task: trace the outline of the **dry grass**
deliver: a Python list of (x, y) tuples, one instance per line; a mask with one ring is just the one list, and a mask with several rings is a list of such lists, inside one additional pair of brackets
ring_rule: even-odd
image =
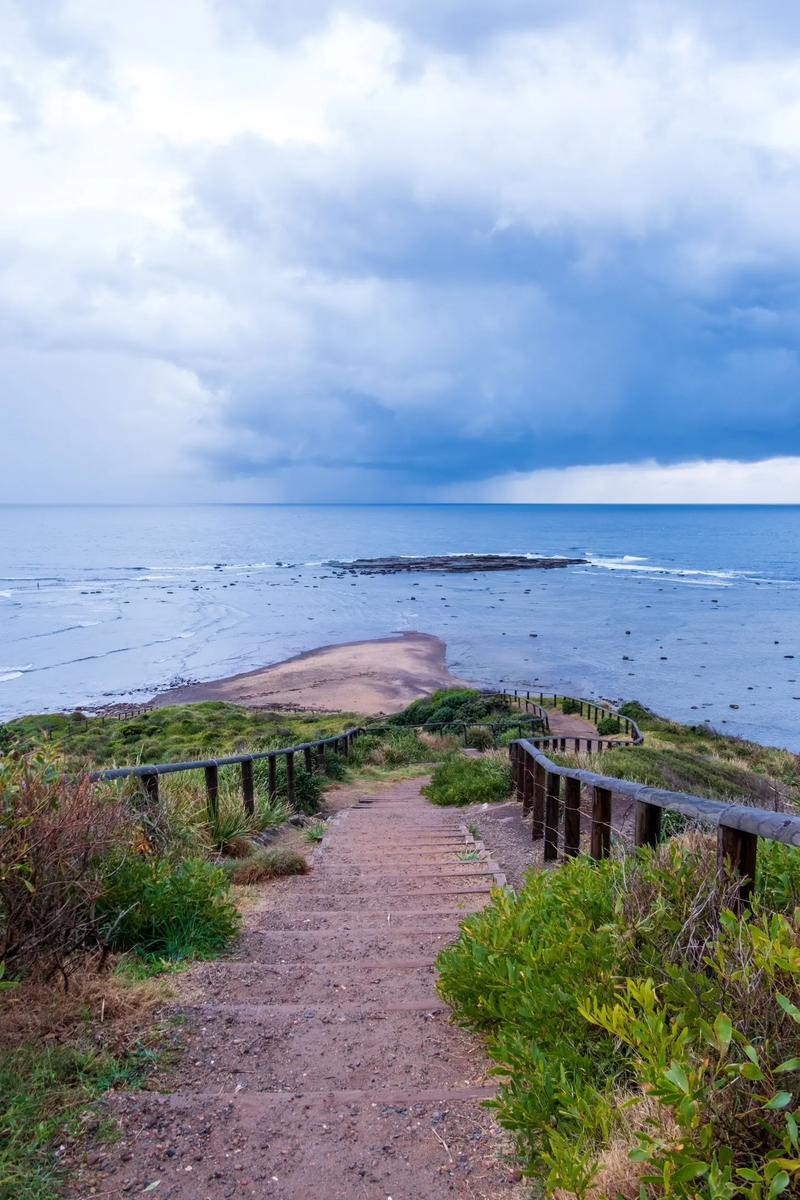
[(305, 858), (294, 850), (279, 847), (257, 851), (248, 858), (224, 862), (222, 866), (232, 883), (239, 886), (251, 885), (280, 877), (307, 873), (309, 868)]
[(154, 1010), (168, 999), (171, 990), (163, 980), (148, 980), (136, 982), (107, 973), (98, 974), (89, 963), (88, 971), (74, 973), (68, 993), (59, 984), (23, 983), (3, 993), (0, 1003), (0, 1048), (7, 1051), (25, 1044), (60, 1045), (76, 1040), (84, 1045), (88, 1042), (115, 1054), (122, 1053), (131, 1047), (147, 1026)]
[[(669, 1112), (650, 1097), (638, 1095), (634, 1099), (622, 1092), (616, 1099), (618, 1122), (615, 1132), (598, 1156), (596, 1163), (596, 1173), (591, 1185), (585, 1193), (585, 1200), (639, 1200), (642, 1195), (642, 1177), (649, 1165), (631, 1161), (630, 1153), (636, 1146), (639, 1134), (646, 1129), (651, 1133), (656, 1132), (667, 1141), (676, 1138), (678, 1131)], [(554, 1189), (551, 1200), (574, 1200), (575, 1193), (560, 1189)], [(655, 1192), (647, 1187), (644, 1196), (656, 1196)]]

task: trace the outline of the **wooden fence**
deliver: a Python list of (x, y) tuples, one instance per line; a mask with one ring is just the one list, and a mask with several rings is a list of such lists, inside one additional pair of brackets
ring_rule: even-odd
[[(634, 842), (637, 846), (654, 845), (659, 841), (662, 813), (668, 810), (716, 827), (718, 863), (727, 864), (739, 879), (738, 906), (746, 903), (754, 886), (759, 838), (800, 847), (800, 816), (777, 813), (744, 805), (715, 801), (689, 794), (659, 789), (577, 768), (558, 766), (544, 753), (539, 740), (519, 739), (509, 745), (515, 791), (522, 801), (523, 815), (531, 818), (533, 840), (543, 839), (544, 861), (557, 861), (560, 841), (565, 859), (579, 853), (582, 833), (582, 788), (590, 792), (589, 819), (589, 854), (599, 860), (610, 854), (613, 796), (623, 796), (635, 802)], [(557, 738), (558, 748), (571, 739)]]
[(219, 768), (237, 764), (241, 770), (241, 782), (244, 810), (251, 815), (255, 809), (255, 793), (253, 765), (256, 761), (268, 762), (268, 793), (271, 800), (277, 795), (277, 763), (282, 757), (285, 761), (288, 799), (293, 806), (295, 799), (295, 755), (303, 754), (306, 768), (311, 774), (316, 766), (323, 768), (326, 750), (348, 757), (354, 739), (365, 731), (362, 727), (353, 727), (339, 734), (279, 749), (195, 761), (117, 768), (95, 771), (89, 775), (89, 779), (111, 781), (137, 777), (149, 798), (155, 802), (159, 798), (159, 776), (190, 771), (203, 770), (209, 810), (217, 815), (219, 806)]

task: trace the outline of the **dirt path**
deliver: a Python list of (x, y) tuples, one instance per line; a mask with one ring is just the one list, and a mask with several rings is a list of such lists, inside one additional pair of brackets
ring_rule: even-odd
[(577, 714), (564, 714), (559, 708), (548, 711), (548, 717), (551, 734), (559, 736), (574, 736), (590, 738), (597, 738), (597, 728), (595, 724)]
[(449, 1023), (449, 1012), (435, 991), (434, 959), (439, 949), (455, 936), (462, 916), (485, 905), (499, 870), (450, 811), (433, 808), (421, 797), (419, 780), (399, 784), (336, 814), (309, 875), (281, 881), (249, 916), (234, 958), (196, 966), (181, 983), (181, 1003), (171, 1014), (184, 1021), (182, 1058), (145, 1092), (111, 1095), (106, 1105), (121, 1127), (120, 1139), (91, 1156), (69, 1195), (75, 1198), (151, 1195), (157, 1200), (227, 1200), (235, 1196), (275, 1200), (509, 1200), (523, 1196), (524, 1186), (502, 1158), (505, 1143), (481, 1102), (495, 1090), (485, 1075), (487, 1064), (474, 1040)]

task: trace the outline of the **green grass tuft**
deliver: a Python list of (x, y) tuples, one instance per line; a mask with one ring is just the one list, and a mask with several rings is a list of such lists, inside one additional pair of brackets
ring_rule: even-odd
[(508, 799), (511, 793), (512, 781), (510, 762), (505, 755), (499, 754), (477, 759), (453, 754), (435, 768), (429, 785), (423, 788), (423, 794), (434, 804), (442, 806), (463, 806), (477, 803), (498, 802)]

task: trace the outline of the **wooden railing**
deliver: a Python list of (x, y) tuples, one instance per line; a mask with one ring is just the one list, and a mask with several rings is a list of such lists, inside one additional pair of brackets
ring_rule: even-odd
[(295, 801), (295, 755), (303, 753), (306, 770), (311, 773), (316, 765), (323, 769), (326, 750), (348, 757), (353, 740), (365, 731), (363, 727), (353, 727), (339, 734), (287, 747), (224, 757), (174, 763), (151, 764), (94, 771), (88, 777), (96, 781), (110, 781), (138, 777), (150, 801), (159, 801), (159, 776), (191, 771), (203, 770), (209, 810), (217, 815), (219, 807), (219, 768), (234, 765), (240, 766), (243, 804), (245, 811), (252, 815), (255, 810), (255, 790), (253, 764), (260, 761), (268, 762), (268, 796), (273, 800), (277, 794), (277, 761), (285, 758), (287, 798), (292, 806)]
[(553, 762), (533, 740), (520, 739), (509, 745), (516, 794), (522, 801), (523, 815), (531, 818), (533, 840), (542, 839), (544, 861), (557, 861), (560, 839), (565, 859), (581, 851), (582, 819), (582, 787), (590, 791), (589, 824), (589, 854), (599, 860), (610, 854), (612, 826), (612, 803), (614, 796), (626, 797), (635, 803), (634, 845), (656, 845), (660, 838), (662, 812), (671, 811), (716, 827), (718, 863), (725, 864), (739, 878), (738, 905), (746, 904), (754, 886), (759, 838), (800, 847), (800, 816), (778, 813), (738, 804), (719, 802), (689, 794), (663, 790), (577, 768), (560, 766)]
[(530, 692), (522, 693), (515, 691), (504, 693), (508, 700), (526, 712), (544, 713), (547, 717), (546, 701), (556, 707), (566, 701), (578, 706), (574, 713), (596, 724), (605, 718), (616, 720), (619, 724), (621, 734), (624, 730), (624, 740), (617, 736), (594, 736), (583, 734), (552, 734), (545, 738), (533, 739), (537, 745), (547, 745), (556, 752), (565, 752), (571, 749), (576, 753), (600, 753), (613, 748), (641, 745), (645, 739), (635, 720), (620, 713), (612, 707), (598, 702), (554, 693), (539, 693), (539, 702), (532, 698)]

